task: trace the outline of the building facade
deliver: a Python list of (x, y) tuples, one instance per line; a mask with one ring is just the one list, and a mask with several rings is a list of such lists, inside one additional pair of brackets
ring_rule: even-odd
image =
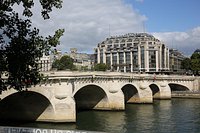
[(73, 59), (74, 61), (74, 63), (73, 63), (76, 67), (78, 70), (85, 70), (83, 69), (87, 70), (91, 70), (94, 63), (92, 62), (91, 55), (86, 53), (78, 53), (78, 52), (77, 48), (71, 48), (70, 51), (70, 53), (65, 53), (65, 55), (67, 55)]
[(170, 71), (174, 72), (175, 73), (182, 73), (183, 71), (182, 67), (181, 69), (181, 64), (182, 62), (186, 57), (180, 52), (176, 49), (170, 49), (169, 51), (170, 55), (169, 53), (170, 59)]
[(200, 54), (200, 49), (197, 49), (193, 52), (196, 53)]
[(151, 35), (146, 33), (130, 33), (125, 35), (112, 37), (108, 38), (104, 41), (100, 43), (99, 43), (97, 48), (95, 48), (96, 59), (96, 63), (104, 63), (111, 67), (110, 68), (111, 71), (130, 72), (154, 72), (169, 71), (169, 49), (162, 42)]
[(43, 55), (40, 59), (38, 63), (39, 65), (39, 71), (43, 72), (46, 71), (50, 71), (52, 69), (52, 65), (53, 61), (50, 55), (47, 55), (43, 54)]

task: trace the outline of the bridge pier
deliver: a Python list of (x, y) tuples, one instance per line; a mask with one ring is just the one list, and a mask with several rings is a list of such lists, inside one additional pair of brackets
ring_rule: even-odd
[(118, 91), (117, 93), (111, 93), (109, 97), (109, 102), (108, 100), (109, 104), (109, 109), (112, 110), (124, 110), (125, 109), (124, 96), (122, 91)]
[(127, 102), (128, 103), (153, 103), (152, 97), (152, 93), (146, 82), (142, 82), (142, 83), (135, 84), (129, 83), (127, 87), (127, 85), (123, 88), (124, 90), (124, 95)]
[(137, 103), (153, 103), (152, 91), (151, 91), (150, 87), (149, 87), (147, 82), (140, 82), (139, 87), (138, 91), (139, 89), (139, 99)]
[(142, 91), (142, 93), (138, 94), (135, 95), (128, 100), (127, 103), (153, 103), (153, 99), (151, 95), (148, 94), (151, 94), (151, 92), (149, 91), (144, 90), (146, 91)]
[(153, 99), (162, 100), (172, 99), (171, 98), (171, 92), (167, 91), (164, 91), (162, 90), (158, 92), (153, 95)]
[(116, 80), (112, 80), (114, 81), (109, 81), (108, 83), (104, 85), (106, 91), (107, 90), (108, 90), (107, 94), (109, 99), (108, 101), (110, 110), (124, 110), (125, 108), (124, 95), (121, 89), (121, 83), (120, 83)]
[(71, 92), (71, 86), (66, 84), (62, 84), (62, 86), (58, 84), (53, 84), (51, 85), (45, 85), (33, 87), (30, 90), (37, 92), (40, 90), (40, 94), (41, 93), (49, 100), (50, 104), (41, 114), (36, 120), (36, 121), (43, 122), (75, 122), (76, 120), (76, 111), (74, 98), (70, 96)]
[(146, 89), (141, 91), (140, 98), (138, 103), (153, 103), (153, 100), (152, 93), (149, 87)]
[(74, 98), (71, 95), (72, 91), (72, 87), (71, 84), (69, 84), (63, 83), (61, 87), (61, 85), (56, 85), (54, 89), (54, 98), (52, 102), (53, 104), (54, 102), (54, 112), (55, 110), (54, 117), (54, 122), (75, 122), (76, 120), (76, 106)]
[(55, 108), (54, 106), (55, 111), (54, 118), (54, 122), (76, 122), (76, 111), (74, 99), (70, 97), (65, 98), (67, 99), (59, 100), (61, 99), (55, 100), (55, 106), (54, 104)]
[(160, 99), (158, 100), (165, 99), (171, 99), (171, 90), (169, 86), (165, 81), (160, 81), (162, 82), (151, 82), (150, 81), (149, 86), (152, 91), (153, 99)]
[[(162, 100), (163, 98), (163, 100), (167, 99), (171, 99), (171, 90), (169, 86), (166, 82), (162, 81), (164, 82), (155, 83), (155, 84), (153, 88), (152, 87), (153, 99), (157, 99)], [(156, 91), (155, 88), (154, 88), (156, 85), (157, 89)]]
[(53, 100), (54, 102), (53, 109), (51, 106), (47, 107), (44, 111), (36, 120), (36, 121), (43, 122), (76, 122), (76, 112), (74, 100), (70, 97), (68, 98), (67, 98), (63, 100), (59, 99), (55, 99)]
[(167, 99), (171, 99), (171, 90), (168, 84), (164, 81), (162, 82), (160, 82), (159, 90), (160, 88), (159, 94), (157, 98), (158, 99), (163, 99), (163, 100)]

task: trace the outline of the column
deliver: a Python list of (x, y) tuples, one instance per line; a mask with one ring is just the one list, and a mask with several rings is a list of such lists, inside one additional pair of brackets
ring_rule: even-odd
[(170, 61), (169, 54), (169, 49), (168, 47), (168, 51), (167, 58), (168, 58), (167, 67), (168, 71), (170, 69), (169, 66), (169, 59)]
[[(124, 65), (126, 65), (126, 53), (125, 52), (123, 53), (124, 57)], [(124, 66), (124, 72), (126, 72), (126, 66)]]
[(139, 72), (141, 69), (141, 52), (140, 45), (138, 45), (138, 66)]
[(132, 58), (133, 55), (131, 50), (130, 54), (131, 66), (131, 72), (133, 72), (133, 56)]
[(162, 69), (162, 57), (163, 59), (162, 54), (162, 44), (160, 47), (160, 52), (159, 50), (160, 54), (160, 60), (159, 58), (160, 62), (160, 67), (159, 65), (161, 71)]
[(145, 48), (144, 46), (145, 58), (145, 64), (146, 72), (149, 72), (149, 53), (148, 46), (146, 46)]
[(159, 62), (158, 64), (159, 60), (158, 55), (158, 50), (156, 50), (156, 72), (158, 72), (159, 66)]
[(103, 63), (107, 64), (106, 63), (106, 53), (105, 55), (106, 50), (107, 49), (103, 48)]
[(101, 49), (97, 48), (97, 63), (100, 63), (100, 50)]
[(164, 53), (164, 69), (166, 69), (166, 54), (167, 56), (166, 52), (166, 48), (165, 46)]

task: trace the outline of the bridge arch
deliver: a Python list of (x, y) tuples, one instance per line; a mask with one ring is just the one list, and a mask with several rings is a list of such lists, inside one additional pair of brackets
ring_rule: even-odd
[(134, 102), (138, 101), (139, 97), (139, 93), (137, 89), (134, 85), (130, 84), (125, 84), (127, 85), (124, 85), (121, 89), (124, 95), (125, 103), (136, 103)]
[(97, 85), (93, 84), (88, 84), (90, 85), (86, 85), (77, 90), (74, 94), (74, 98), (76, 103), (76, 109), (79, 110), (91, 109), (102, 110), (100, 109), (105, 110), (105, 107), (108, 103), (108, 97), (105, 91), (104, 90), (104, 89)]
[(150, 89), (151, 89), (153, 98), (155, 99), (159, 99), (160, 97), (160, 89), (158, 85), (154, 83), (153, 83), (149, 85)]
[(188, 91), (191, 90), (187, 87), (183, 85), (175, 83), (169, 83), (170, 88), (172, 92), (175, 91)]
[(54, 110), (50, 100), (45, 96), (37, 92), (31, 91), (23, 91), (21, 92), (17, 92), (9, 95), (4, 98), (0, 101), (0, 120), (3, 121), (46, 121), (46, 118), (52, 119), (52, 113), (54, 113)]

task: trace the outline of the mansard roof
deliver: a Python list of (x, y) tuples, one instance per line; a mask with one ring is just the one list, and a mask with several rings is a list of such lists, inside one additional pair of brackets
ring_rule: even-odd
[(121, 42), (122, 43), (126, 41), (128, 42), (132, 42), (132, 40), (135, 41), (148, 41), (146, 40), (160, 42), (160, 40), (156, 39), (153, 35), (146, 33), (128, 33), (128, 34), (116, 36), (112, 36), (108, 38), (100, 44), (106, 44), (104, 43), (108, 44)]
[(194, 53), (200, 53), (200, 49), (196, 49)]

